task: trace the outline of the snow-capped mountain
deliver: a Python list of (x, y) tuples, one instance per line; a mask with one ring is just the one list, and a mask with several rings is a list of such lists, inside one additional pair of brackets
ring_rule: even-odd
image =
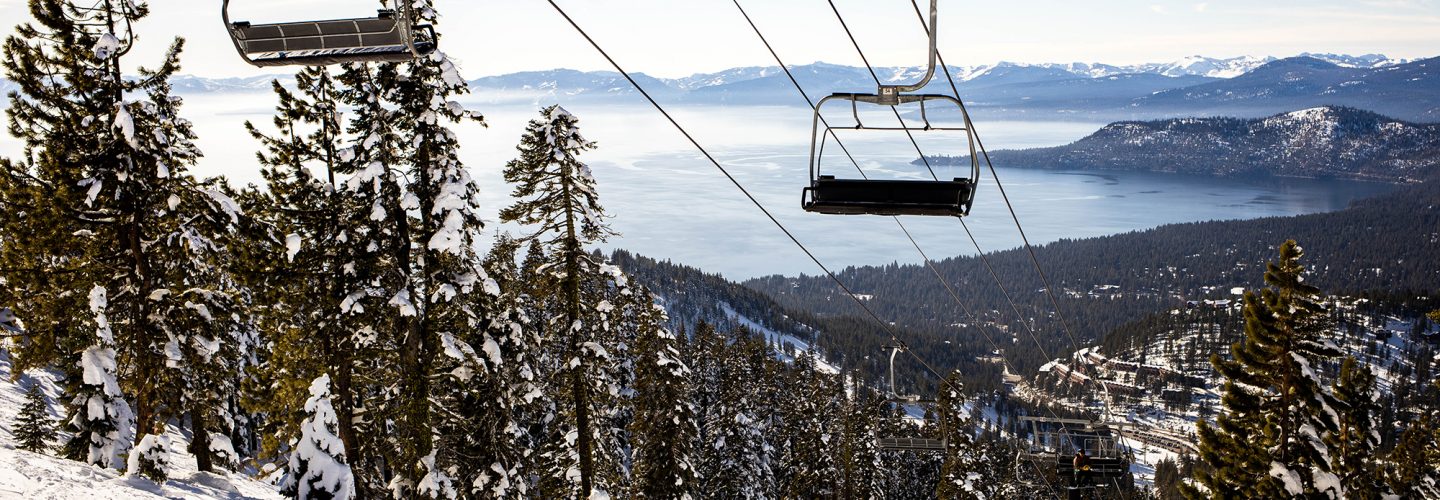
[[(1440, 169), (1440, 124), (1414, 124), (1351, 108), (1318, 107), (1256, 119), (1220, 118), (1191, 118), (1151, 121), (1115, 122), (1072, 144), (1056, 147), (991, 153), (996, 162), (1044, 168), (1157, 171), (1210, 175), (1275, 175), (1299, 177), (1338, 177), (1390, 182), (1417, 182)], [(945, 163), (952, 158), (940, 158), (937, 163)]]
[(1357, 107), (1408, 120), (1433, 121), (1440, 119), (1440, 57), (1396, 64), (1384, 64), (1374, 67), (1343, 66), (1327, 60), (1314, 57), (1295, 57), (1273, 61), (1237, 77), (1193, 86), (1169, 90), (1136, 99), (1132, 106), (1139, 109), (1163, 110), (1193, 115), (1206, 114), (1251, 117), (1315, 106), (1332, 105)]
[(269, 92), (272, 87), (272, 81), (279, 80), (283, 85), (293, 86), (294, 76), (286, 74), (276, 75), (272, 74), (248, 77), (230, 78), (206, 78), (190, 75), (180, 75), (172, 78), (170, 82), (175, 92), (184, 94), (232, 92), (236, 93), (255, 92)]
[[(1123, 65), (1078, 62), (1041, 64), (1006, 62), (968, 66), (954, 65), (939, 69), (923, 93), (951, 93), (946, 73), (954, 77), (962, 97), (974, 108), (998, 114), (1114, 120), (1152, 119), (1188, 115), (1220, 115), (1255, 117), (1303, 108), (1331, 105), (1356, 107), (1411, 121), (1440, 120), (1440, 75), (1434, 74), (1440, 59), (1410, 61), (1379, 55), (1307, 54), (1283, 59), (1247, 56), (1227, 58), (1193, 56), (1170, 62)], [(655, 97), (692, 104), (763, 105), (803, 105), (790, 80), (778, 66), (746, 66), (676, 78), (658, 78), (639, 73), (631, 74)], [(557, 69), (490, 76), (470, 81), (475, 98), (493, 103), (595, 99), (636, 95), (635, 89), (616, 72)], [(867, 68), (818, 62), (789, 68), (811, 98), (835, 92), (873, 92), (876, 76), (885, 84), (912, 83), (924, 76), (925, 66), (876, 67), (874, 77)], [(287, 75), (262, 75), (253, 77), (214, 79), (192, 76), (177, 76), (173, 83), (179, 94), (267, 92), (274, 78), (288, 85), (293, 79)], [(8, 90), (14, 85), (0, 79), (0, 90)]]

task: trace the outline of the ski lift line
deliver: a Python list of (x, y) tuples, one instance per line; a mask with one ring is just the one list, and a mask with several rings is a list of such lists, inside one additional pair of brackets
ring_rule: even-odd
[[(835, 15), (875, 82), (881, 90), (880, 94), (884, 95), (887, 91), (893, 92), (905, 87), (892, 87), (887, 89), (880, 80), (844, 19), (833, 0), (827, 0)], [(933, 179), (939, 181), (938, 177), (929, 161), (925, 156), (911, 131), (907, 129), (905, 132)], [(890, 107), (897, 121), (904, 127), (905, 123), (896, 106), (892, 105)], [(933, 60), (925, 80), (920, 83), (918, 87), (923, 87), (933, 73)], [(931, 37), (931, 55), (935, 57), (939, 53), (935, 50), (934, 37)], [(932, 7), (932, 16), (935, 11)]]
[[(1053, 293), (1053, 286), (1040, 264), (1033, 248), (1026, 235), (1005, 189), (1001, 181), (985, 146), (978, 132), (973, 132), (973, 125), (967, 111), (962, 114), (966, 129), (971, 129), (981, 153), (1002, 197), (1022, 239), (1029, 255), (1032, 263), (1044, 283), (1047, 297), (1056, 312), (1057, 317), (1060, 321), (1063, 329), (1070, 341), (1074, 350), (1078, 352), (1080, 348), (1079, 344), (1070, 327)], [(958, 87), (953, 76), (943, 58), (942, 54), (936, 49), (934, 55), (945, 75), (952, 92), (963, 111), (966, 107), (958, 91)], [(935, 24), (935, 20), (932, 13), (931, 25), (927, 25), (917, 0), (911, 0), (911, 4), (917, 16), (917, 20), (926, 34), (931, 36), (932, 40), (935, 38), (930, 26)], [(988, 260), (980, 249), (964, 220), (960, 218), (961, 222), (980, 255), (989, 268)], [(1109, 391), (1104, 385), (1100, 384), (1105, 396), (1102, 400), (1107, 414), (1109, 411)], [(991, 267), (989, 272), (999, 285), (1000, 280)], [(1006, 297), (1013, 309), (1015, 305), (1006, 292)], [(833, 0), (829, 0), (833, 10), (834, 6)], [(1047, 355), (1047, 359), (1053, 359)], [(1033, 338), (1033, 327), (1031, 333)]]
[[(733, 3), (780, 67), (786, 74), (797, 91), (812, 109), (819, 107), (798, 82), (758, 26), (745, 10), (738, 0), (732, 0)], [(892, 216), (892, 218), (913, 245), (928, 267), (947, 290), (953, 301), (963, 309), (973, 322), (978, 323), (978, 318), (968, 306), (961, 301), (953, 287), (934, 266), (931, 260), (898, 216)], [(981, 332), (991, 346), (999, 352), (1004, 352), (988, 331), (982, 328)], [(846, 154), (862, 177), (868, 178), (863, 170), (846, 149)], [(1001, 358), (1012, 372), (1016, 371), (1002, 353)], [(844, 144), (836, 137), (837, 144), (844, 150)], [(892, 365), (891, 382), (893, 393), (893, 369)], [(831, 126), (825, 122), (826, 128)], [(819, 119), (824, 122), (823, 116)]]
[[(888, 334), (892, 342), (903, 344), (892, 326), (878, 317), (855, 293), (826, 266), (787, 228), (757, 199), (706, 149), (626, 71), (572, 18), (553, 0), (546, 1), (638, 91), (659, 112), (734, 185), (813, 262), (847, 295), (873, 320)], [(941, 375), (925, 360), (907, 349), (911, 356), (944, 385), (950, 385), (947, 379)]]
[[(816, 108), (816, 104), (804, 90), (796, 78), (761, 31), (753, 20), (737, 0), (731, 0), (745, 19), (767, 50), (772, 56), (791, 82), (796, 88), (812, 110)], [(854, 166), (861, 177), (868, 180), (868, 177), (848, 149), (834, 132), (827, 120), (822, 115), (819, 120), (830, 130), (829, 135), (834, 138), (837, 144)]]
[[(803, 98), (812, 109), (818, 109), (817, 105), (810, 97), (786, 65), (755, 22), (743, 8), (738, 0), (732, 0), (737, 9), (745, 19), (765, 47), (776, 61), (778, 66), (784, 71), (790, 81)], [(978, 324), (978, 318), (970, 308), (961, 300), (951, 284), (947, 281), (934, 265), (922, 248), (914, 238), (908, 229), (898, 217), (892, 216), (892, 218), (900, 228), (920, 255), (928, 267), (946, 289), (954, 302), (962, 308), (971, 319), (971, 321)], [(818, 116), (818, 119), (825, 124), (832, 137), (835, 137), (837, 144), (846, 154), (862, 177), (868, 178), (862, 169), (851, 155), (840, 140), (838, 136), (835, 136), (828, 122), (823, 116)], [(998, 344), (986, 329), (982, 327), (981, 332), (991, 346), (999, 353), (1001, 358), (1008, 370), (1014, 372), (1016, 371), (1004, 355), (1004, 350), (1000, 348)], [(894, 386), (893, 359), (898, 349), (892, 351), (891, 356), (891, 393), (895, 392)], [(1054, 486), (1042, 475), (1042, 479), (1045, 483), (1048, 490), (1054, 495), (1055, 491)], [(1058, 418), (1058, 414), (1055, 413), (1054, 409), (1046, 405), (1042, 405), (1051, 415)], [(932, 43), (932, 57), (938, 57), (938, 53)], [(1031, 336), (1039, 346), (1032, 329)], [(963, 103), (957, 100), (957, 104), (961, 105), (963, 110)], [(934, 13), (934, 6), (932, 3), (932, 16)], [(933, 60), (930, 68), (933, 73)], [(1032, 465), (1036, 465), (1034, 461), (1032, 456)], [(965, 130), (972, 125), (967, 124)], [(1045, 352), (1042, 345), (1041, 352)], [(926, 81), (930, 80), (927, 74)], [(1021, 455), (1017, 449), (1017, 455)], [(1013, 445), (1011, 449), (1016, 449)], [(919, 356), (912, 353), (913, 356)], [(933, 369), (929, 370), (933, 373)], [(978, 243), (976, 245), (978, 249)]]
[[(929, 259), (928, 255), (918, 243), (905, 225), (898, 217), (892, 216), (892, 220), (894, 220), (910, 242), (916, 249), (923, 261), (936, 277), (947, 291), (953, 301), (963, 310), (973, 323), (979, 324), (978, 316), (959, 298), (958, 294), (950, 283), (943, 276), (934, 265), (933, 261)], [(754, 21), (743, 8), (740, 4), (738, 0), (731, 0), (765, 46), (777, 63), (787, 75), (794, 86), (807, 103), (813, 109), (817, 107), (816, 103), (813, 101), (790, 71), (763, 33)], [(1013, 372), (1018, 372), (1009, 361), (1004, 358), (1004, 352), (987, 329), (981, 327), (981, 332), (989, 344), (998, 352), (1002, 353), (1000, 357), (1005, 364), (1005, 366)], [(1040, 344), (1032, 329), (1030, 334), (1042, 353), (1046, 352)], [(855, 165), (861, 176), (865, 176), (863, 169), (859, 168), (858, 163)], [(1045, 408), (1054, 416), (1058, 418), (1053, 409), (1046, 406)], [(843, 149), (844, 147), (837, 137), (836, 141)], [(978, 249), (978, 242), (975, 242), (972, 234), (972, 241)], [(892, 373), (892, 393), (893, 391), (893, 371)], [(854, 162), (853, 156), (851, 157), (852, 164)], [(1019, 318), (1024, 321), (1023, 315)], [(820, 120), (824, 121), (823, 116)], [(984, 255), (983, 250), (980, 254)]]

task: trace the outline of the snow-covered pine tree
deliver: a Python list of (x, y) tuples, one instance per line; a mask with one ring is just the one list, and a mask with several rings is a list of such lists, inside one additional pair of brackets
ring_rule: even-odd
[(504, 170), (505, 181), (515, 184), (513, 195), (518, 201), (501, 211), (501, 220), (530, 225), (533, 238), (548, 259), (535, 270), (549, 275), (558, 288), (547, 291), (532, 288), (537, 299), (556, 305), (537, 307), (555, 311), (555, 316), (535, 316), (537, 328), (542, 328), (552, 344), (547, 348), (552, 365), (558, 371), (552, 379), (556, 409), (564, 422), (555, 422), (548, 434), (547, 465), (542, 473), (542, 495), (589, 497), (597, 489), (613, 491), (601, 483), (606, 475), (596, 457), (611, 450), (596, 450), (596, 438), (608, 424), (595, 415), (595, 388), (613, 387), (615, 382), (602, 375), (613, 358), (603, 344), (611, 334), (608, 319), (616, 304), (605, 299), (603, 290), (624, 285), (584, 248), (610, 235), (589, 169), (578, 158), (579, 154), (596, 146), (580, 134), (577, 118), (555, 104), (541, 110), (542, 118), (530, 121), (517, 149), (521, 155), (507, 164)]
[[(156, 70), (140, 69), (140, 79), (123, 79), (120, 61), (136, 40), (131, 27), (148, 13), (146, 5), (129, 0), (86, 2), (43, 0), (30, 4), (44, 30), (25, 27), (6, 46), (10, 73), (27, 73), (18, 106), (11, 110), (12, 127), (26, 138), (29, 163), (19, 167), (32, 201), (38, 193), (55, 206), (37, 210), (41, 214), (59, 214), (48, 233), (69, 233), (74, 237), (46, 242), (55, 246), (24, 248), (41, 256), (37, 275), (54, 276), (73, 272), (114, 292), (108, 296), (123, 389), (134, 396), (137, 428), (150, 431), (155, 423), (185, 414), (200, 415), (202, 440), (205, 433), (204, 416), (215, 416), (215, 381), (233, 380), (245, 330), (243, 295), (225, 273), (224, 239), (239, 217), (232, 201), (213, 183), (200, 183), (185, 171), (198, 158), (189, 122), (177, 116), (181, 100), (171, 95), (168, 80), (177, 70), (182, 41), (174, 41)], [(26, 310), (26, 317), (46, 330), (73, 324), (68, 317), (55, 317), (56, 306), (74, 306), (73, 299), (60, 304), (37, 305), (38, 315)], [(208, 469), (210, 450), (205, 445), (196, 453), (201, 467)], [(73, 337), (57, 343), (75, 345)], [(39, 301), (49, 288), (41, 285)], [(60, 183), (81, 189), (59, 188)]]
[(840, 493), (841, 498), (876, 498), (884, 495), (884, 477), (894, 473), (885, 468), (885, 462), (882, 458), (882, 453), (877, 444), (880, 416), (885, 410), (884, 402), (879, 395), (865, 387), (855, 374), (848, 374), (842, 379), (847, 386), (846, 392), (847, 398), (843, 401), (840, 427), (842, 431), (838, 454), (843, 481)]
[[(450, 483), (445, 467), (455, 459), (439, 453), (432, 458), (434, 432), (444, 415), (432, 408), (432, 380), (441, 351), (442, 335), (479, 329), (493, 311), (476, 310), (473, 295), (498, 293), (484, 272), (474, 244), (481, 228), (477, 187), (458, 157), (458, 137), (452, 127), (463, 122), (483, 123), (482, 117), (452, 99), (469, 90), (452, 61), (439, 52), (409, 62), (346, 66), (340, 77), (342, 100), (353, 107), (349, 129), (355, 144), (340, 153), (342, 161), (355, 166), (345, 185), (347, 194), (362, 209), (350, 241), (368, 263), (345, 269), (357, 277), (360, 284), (346, 291), (341, 310), (372, 315), (376, 357), (364, 361), (377, 364), (385, 380), (397, 383), (368, 409), (374, 425), (393, 421), (394, 429), (368, 434), (384, 441), (374, 449), (391, 479), (385, 487), (398, 496), (432, 496), (438, 492), (422, 490), (423, 484)], [(436, 26), (439, 18), (430, 0), (413, 0), (417, 21)], [(379, 469), (362, 480), (361, 489), (370, 489), (369, 478), (381, 478)]]
[(290, 457), (286, 478), (281, 488), (286, 494), (298, 499), (331, 500), (346, 500), (355, 496), (354, 478), (346, 457), (346, 447), (338, 434), (339, 425), (332, 401), (329, 377), (327, 373), (316, 378), (309, 387), (309, 395), (304, 404), (305, 417), (301, 424), (298, 443)]
[(89, 305), (95, 337), (94, 344), (83, 351), (77, 364), (81, 374), (67, 386), (67, 395), (72, 398), (68, 407), (69, 414), (66, 429), (71, 435), (63, 446), (63, 455), (67, 458), (106, 468), (121, 469), (125, 464), (125, 457), (133, 443), (135, 419), (131, 409), (117, 382), (117, 368), (115, 342), (107, 312), (108, 296), (105, 288), (96, 285), (88, 295)]
[(961, 390), (960, 372), (954, 371), (940, 387), (937, 402), (938, 427), (944, 434), (948, 447), (941, 470), (936, 492), (937, 498), (990, 498), (989, 487), (999, 486), (995, 482), (997, 478), (987, 477), (983, 474), (985, 462), (993, 458), (986, 456), (974, 437), (974, 425), (965, 409), (965, 397)]
[[(370, 231), (351, 216), (371, 207), (359, 204), (343, 179), (358, 168), (345, 144), (340, 85), (328, 69), (312, 66), (296, 73), (294, 92), (277, 81), (271, 84), (278, 99), (273, 124), (276, 131), (269, 135), (247, 121), (247, 128), (264, 146), (257, 156), (268, 189), (247, 198), (253, 206), (246, 207), (265, 223), (250, 238), (258, 242), (245, 276), (266, 306), (258, 319), (267, 342), (272, 344), (259, 375), (250, 405), (268, 414), (281, 430), (267, 437), (266, 454), (281, 455), (286, 444), (297, 438), (310, 384), (322, 374), (330, 375), (332, 399), (342, 440), (359, 486), (382, 484), (377, 469), (373, 475), (366, 454), (382, 436), (375, 432), (358, 432), (355, 411), (373, 391), (365, 389), (382, 383), (359, 374), (383, 374), (374, 345), (375, 326), (381, 324), (380, 307), (360, 303), (376, 273), (385, 269), (378, 254), (354, 243)], [(362, 447), (361, 439), (373, 442)]]
[(38, 383), (32, 383), (26, 392), (26, 402), (22, 405), (12, 428), (12, 434), (16, 439), (17, 448), (31, 452), (42, 453), (50, 447), (49, 443), (55, 439), (56, 435), (54, 423), (49, 416), (49, 406), (43, 393)]
[[(442, 348), (451, 362), (438, 365), (443, 370), (449, 368), (448, 375), (437, 381), (436, 393), (444, 415), (438, 429), (437, 447), (458, 458), (452, 465), (464, 497), (510, 498), (525, 495), (529, 490), (528, 474), (533, 460), (534, 439), (531, 435), (531, 424), (537, 420), (536, 399), (543, 399), (541, 380), (534, 365), (532, 349), (538, 342), (528, 324), (523, 305), (525, 300), (515, 263), (518, 242), (502, 234), (483, 264), (502, 292), (496, 296), (482, 296), (489, 303), (476, 305), (479, 309), (497, 311), (485, 326), (456, 335), (461, 342), (442, 337)], [(467, 346), (479, 346), (478, 352)]]
[(170, 443), (169, 436), (163, 433), (163, 427), (156, 427), (145, 434), (129, 453), (127, 461), (126, 475), (144, 477), (158, 483), (167, 481), (170, 462), (169, 449)]
[(698, 496), (694, 457), (692, 447), (697, 432), (695, 409), (690, 400), (690, 373), (678, 348), (679, 339), (666, 327), (666, 312), (658, 305), (648, 303), (649, 293), (639, 286), (640, 327), (634, 349), (636, 353), (634, 410), (636, 415), (630, 427), (634, 443), (632, 496), (636, 498), (670, 499), (675, 500)]
[(1384, 477), (1386, 484), (1392, 492), (1401, 498), (1433, 498), (1440, 497), (1440, 445), (1434, 419), (1429, 415), (1422, 415), (1407, 426), (1396, 442), (1393, 449), (1386, 454)]
[(840, 444), (841, 432), (839, 420), (842, 391), (835, 376), (820, 372), (809, 355), (797, 354), (785, 377), (785, 398), (777, 402), (781, 406), (778, 434), (775, 438), (778, 463), (776, 470), (777, 486), (782, 496), (794, 498), (814, 498), (838, 494), (840, 486), (840, 471), (835, 449)]
[(694, 447), (695, 452), (699, 490), (715, 498), (755, 499), (777, 497), (775, 475), (772, 468), (774, 450), (767, 438), (775, 408), (767, 402), (777, 401), (775, 366), (779, 364), (771, 357), (769, 346), (763, 341), (752, 338), (748, 330), (740, 329), (731, 336), (718, 331), (709, 323), (699, 322), (684, 352), (686, 362), (692, 369), (692, 390), (690, 400), (694, 402), (697, 413), (698, 430)]
[(1338, 403), (1335, 408), (1338, 414), (1336, 430), (1325, 434), (1325, 442), (1329, 447), (1332, 472), (1340, 478), (1345, 496), (1355, 499), (1377, 499), (1387, 492), (1383, 477), (1382, 463), (1378, 454), (1380, 445), (1380, 425), (1376, 417), (1381, 409), (1375, 389), (1375, 375), (1368, 366), (1361, 363), (1353, 357), (1346, 357), (1342, 364), (1339, 376), (1332, 385), (1332, 392)]
[[(1320, 364), (1339, 355), (1338, 349), (1322, 338), (1327, 324), (1319, 289), (1305, 283), (1301, 247), (1292, 240), (1281, 244), (1279, 261), (1269, 264), (1264, 278), (1268, 287), (1245, 295), (1246, 339), (1233, 345), (1231, 361), (1213, 354), (1212, 363), (1226, 380), (1222, 401), (1225, 409), (1211, 426), (1202, 421), (1198, 429), (1201, 459), (1210, 466), (1198, 472), (1199, 483), (1209, 492), (1226, 492), (1243, 496), (1278, 497), (1314, 494), (1342, 494), (1339, 478), (1330, 472), (1329, 449), (1322, 439), (1322, 434), (1337, 429), (1333, 399), (1317, 376)], [(1209, 493), (1187, 486), (1187, 496), (1202, 497)]]
[(0, 65), (18, 90), (10, 94), (6, 111), (10, 133), (23, 143), (19, 156), (0, 159), (0, 234), (6, 235), (0, 249), (0, 302), (25, 319), (29, 334), (11, 346), (17, 370), (60, 365), (76, 381), (78, 354), (94, 343), (94, 330), (85, 292), (97, 282), (92, 260), (101, 248), (93, 245), (93, 220), (111, 217), (86, 207), (89, 187), (80, 185), (94, 170), (92, 166), (112, 135), (110, 117), (120, 91), (112, 81), (95, 77), (110, 66), (100, 56), (120, 50), (119, 40), (105, 31), (81, 25), (91, 18), (64, 0), (30, 2), (28, 10), (35, 22), (19, 24), (5, 40)]

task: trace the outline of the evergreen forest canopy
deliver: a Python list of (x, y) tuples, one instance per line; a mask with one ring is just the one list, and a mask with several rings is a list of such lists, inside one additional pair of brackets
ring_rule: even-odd
[[(995, 498), (1055, 494), (1054, 471), (1016, 452), (1023, 444), (985, 418), (981, 407), (1004, 405), (1003, 385), (966, 389), (967, 372), (948, 370), (925, 414), (908, 416), (856, 372), (830, 373), (806, 355), (783, 362), (769, 343), (744, 326), (713, 324), (694, 314), (673, 322), (647, 283), (623, 271), (629, 255), (607, 259), (590, 249), (611, 235), (597, 185), (580, 156), (598, 146), (582, 135), (579, 118), (552, 104), (531, 120), (503, 174), (513, 194), (500, 219), (525, 226), (526, 234), (482, 241), (479, 188), (459, 158), (456, 125), (485, 119), (456, 101), (469, 87), (442, 52), (406, 62), (300, 69), (292, 89), (275, 83), (276, 110), (270, 123), (245, 125), (263, 147), (255, 155), (266, 185), (238, 187), (189, 173), (202, 154), (169, 82), (179, 69), (184, 40), (176, 40), (139, 79), (121, 76), (137, 35), (128, 28), (149, 12), (140, 1), (29, 0), (31, 17), (4, 41), (2, 67), (19, 89), (9, 94), (7, 128), (24, 146), (0, 162), (0, 322), (16, 370), (62, 371), (67, 413), (57, 429), (33, 395), (17, 421), (21, 447), (163, 483), (172, 469), (168, 428), (182, 429), (199, 470), (260, 472), (294, 498)], [(1227, 385), (1226, 415), (1202, 431), (1202, 464), (1183, 488), (1197, 496), (1247, 484), (1264, 493), (1434, 493), (1435, 435), (1415, 426), (1380, 460), (1370, 436), (1374, 412), (1363, 403), (1375, 384), (1351, 361), (1334, 382), (1310, 377), (1308, 357), (1330, 356), (1312, 319), (1318, 290), (1300, 283), (1299, 249), (1286, 243), (1260, 294), (1247, 296), (1247, 341), (1213, 363), (1238, 384)], [(924, 454), (880, 449), (877, 437), (943, 438), (944, 453)], [(849, 322), (817, 307), (793, 320), (827, 331)], [(1233, 456), (1222, 453), (1273, 415), (1283, 423)], [(440, 24), (431, 0), (414, 0), (423, 22)], [(755, 290), (732, 290), (733, 296), (764, 304)], [(1033, 469), (1045, 482), (1019, 480), (1016, 471)], [(1127, 485), (1112, 494), (1145, 494)]]

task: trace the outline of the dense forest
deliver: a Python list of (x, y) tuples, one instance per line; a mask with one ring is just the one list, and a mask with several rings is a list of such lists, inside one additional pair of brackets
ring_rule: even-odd
[[(1237, 299), (1230, 291), (1235, 288), (1251, 289), (1278, 241), (1288, 237), (1300, 241), (1321, 262), (1311, 270), (1310, 279), (1329, 292), (1343, 295), (1388, 290), (1391, 296), (1407, 296), (1416, 310), (1436, 307), (1436, 284), (1440, 282), (1440, 225), (1440, 184), (1426, 183), (1367, 200), (1340, 211), (1299, 216), (1176, 224), (1124, 234), (1078, 240), (1063, 240), (1035, 247), (1037, 259), (1057, 289), (1057, 298), (1068, 325), (1081, 343), (1093, 342), (1126, 323), (1194, 301)], [(920, 265), (893, 265), (846, 268), (838, 276), (859, 293), (875, 296), (867, 305), (909, 331), (934, 333), (915, 336), (911, 346), (921, 348), (928, 342), (984, 338), (977, 330), (990, 323), (1020, 340), (1010, 347), (1014, 367), (1029, 374), (1047, 360), (1026, 332), (1034, 331), (1039, 343), (1052, 355), (1074, 349), (1042, 290), (1044, 286), (1024, 248), (992, 253), (983, 259), (972, 256), (946, 258), (933, 264), (982, 317), (979, 325), (952, 306), (948, 293), (927, 267)], [(790, 309), (808, 311), (819, 316), (861, 316), (827, 278), (770, 276), (744, 282)], [(1001, 289), (987, 271), (986, 260), (1000, 278), (1025, 319), (1017, 319)], [(846, 336), (834, 335), (817, 339), (822, 348), (853, 352), (828, 342), (847, 343)], [(1414, 301), (1419, 296), (1432, 297), (1429, 301)]]
[[(525, 231), (483, 242), (477, 185), (460, 159), (456, 124), (485, 119), (454, 100), (469, 90), (452, 61), (440, 53), (405, 62), (303, 68), (289, 87), (275, 81), (273, 119), (245, 125), (262, 146), (254, 158), (265, 185), (239, 186), (189, 173), (202, 154), (169, 81), (180, 69), (183, 40), (175, 40), (157, 66), (132, 79), (120, 73), (138, 35), (129, 29), (149, 12), (145, 4), (121, 0), (85, 7), (65, 0), (32, 0), (29, 20), (4, 42), (4, 71), (19, 88), (9, 94), (8, 124), (24, 148), (0, 163), (0, 325), (13, 376), (45, 371), (62, 380), (64, 420), (47, 419), (43, 398), (32, 398), (14, 424), (23, 449), (124, 472), (131, 482), (173, 480), (174, 450), (184, 449), (202, 473), (235, 471), (263, 477), (294, 498), (916, 498), (1025, 492), (1008, 481), (1013, 445), (982, 429), (957, 377), (920, 416), (812, 356), (781, 357), (764, 337), (732, 322), (717, 330), (696, 310), (673, 308), (684, 321), (669, 321), (663, 299), (592, 248), (611, 234), (596, 182), (580, 156), (598, 146), (581, 135), (580, 118), (553, 104), (538, 111), (503, 171), (513, 196), (499, 217)], [(881, 450), (879, 437), (926, 437), (949, 443), (940, 453)], [(733, 285), (731, 302), (748, 312), (764, 308), (758, 294)], [(416, 1), (423, 22), (440, 21), (430, 0)]]
[[(1372, 357), (1344, 356), (1326, 337), (1332, 322), (1435, 309), (1440, 182), (1425, 183), (1330, 214), (1168, 226), (1129, 234), (1044, 245), (1037, 255), (1059, 288), (1060, 312), (1048, 308), (1023, 250), (937, 261), (941, 276), (961, 289), (979, 317), (961, 315), (921, 265), (849, 268), (839, 274), (888, 325), (866, 322), (826, 279), (770, 277), (737, 284), (683, 265), (594, 249), (612, 235), (598, 184), (582, 157), (600, 146), (582, 134), (581, 118), (554, 104), (539, 108), (502, 171), (510, 196), (498, 217), (520, 234), (487, 234), (478, 186), (460, 157), (462, 123), (484, 123), (484, 116), (458, 102), (470, 90), (455, 64), (440, 51), (402, 62), (352, 63), (298, 70), (293, 87), (273, 82), (274, 110), (269, 123), (246, 123), (264, 185), (239, 186), (190, 172), (203, 154), (170, 82), (179, 70), (184, 42), (178, 39), (136, 77), (126, 76), (147, 4), (129, 0), (29, 0), (29, 18), (6, 39), (0, 64), (10, 82), (7, 129), (23, 146), (0, 160), (0, 343), (14, 378), (37, 372), (59, 381), (64, 418), (54, 423), (34, 385), (11, 428), (20, 453), (122, 472), (138, 489), (172, 482), (180, 449), (201, 473), (254, 475), (293, 498), (1052, 498), (1091, 475), (1057, 446), (1039, 448), (1016, 423), (1016, 415), (1093, 418), (1093, 405), (1074, 406), (1029, 384), (1038, 368), (1084, 343), (1132, 351), (1174, 324), (1153, 314), (1247, 288), (1240, 321), (1228, 318), (1201, 347), (1213, 352), (1229, 341), (1234, 357), (1212, 352), (1209, 374), (1227, 381), (1214, 423), (1198, 423), (1200, 455), (1162, 484), (1191, 495), (1436, 495), (1433, 388), (1413, 383), (1397, 414), (1378, 410)], [(1340, 314), (1320, 289), (1372, 298), (1376, 309)], [(1103, 493), (1115, 497), (1152, 496), (1125, 467)], [(1415, 417), (1414, 423), (1372, 439), (1380, 415)], [(413, 0), (420, 21), (444, 27), (432, 0)], [(992, 265), (1017, 303), (989, 287)], [(1413, 362), (1394, 370), (1424, 377), (1432, 368)], [(894, 388), (883, 380), (900, 352)]]

